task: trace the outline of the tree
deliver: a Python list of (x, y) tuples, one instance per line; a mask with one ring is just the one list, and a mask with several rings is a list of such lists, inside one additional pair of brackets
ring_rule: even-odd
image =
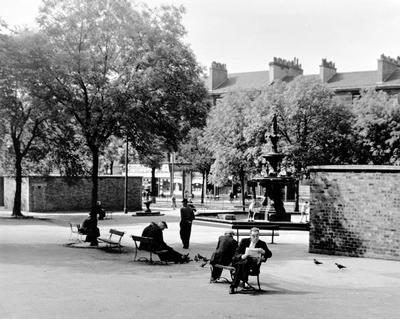
[(270, 150), (270, 145), (267, 138), (271, 131), (272, 119), (274, 114), (278, 116), (279, 151), (286, 154), (285, 164), (287, 170), (292, 170), (296, 174), (300, 174), (310, 165), (335, 164), (342, 164), (351, 161), (352, 156), (351, 149), (351, 129), (352, 113), (348, 107), (340, 104), (334, 97), (333, 92), (316, 79), (300, 76), (288, 84), (281, 82), (275, 83), (256, 99), (249, 113), (249, 117), (253, 118), (252, 128), (248, 130), (246, 135), (253, 147), (252, 154), (258, 155), (266, 150)]
[(210, 172), (211, 166), (214, 161), (212, 154), (209, 150), (207, 146), (206, 140), (204, 136), (205, 133), (203, 129), (193, 128), (189, 133), (187, 138), (185, 142), (180, 145), (179, 150), (179, 155), (184, 161), (192, 164), (193, 170), (200, 172), (202, 175), (202, 184), (201, 203), (204, 203), (204, 187), (208, 176)]
[(189, 130), (190, 126), (202, 121), (204, 110), (197, 107), (206, 92), (199, 78), (200, 70), (190, 50), (181, 41), (184, 31), (180, 21), (182, 10), (174, 7), (166, 7), (156, 10), (144, 9), (140, 12), (133, 9), (129, 2), (124, 0), (66, 0), (58, 1), (44, 0), (38, 21), (42, 32), (47, 43), (44, 55), (47, 59), (40, 70), (36, 89), (41, 99), (52, 101), (65, 117), (65, 121), (69, 121), (75, 125), (77, 133), (83, 137), (92, 157), (92, 208), (97, 200), (99, 156), (109, 142), (111, 135), (127, 138), (133, 147), (138, 148), (149, 142), (154, 135), (166, 137), (166, 141), (174, 148), (184, 132)]
[(34, 34), (24, 30), (24, 32), (8, 35), (2, 34), (0, 38), (0, 134), (1, 140), (6, 141), (3, 145), (6, 155), (9, 159), (13, 158), (13, 168), (12, 173), (15, 173), (16, 186), (12, 216), (22, 217), (21, 206), (21, 191), (23, 167), (29, 161), (36, 163), (44, 157), (48, 150), (45, 146), (44, 140), (47, 134), (45, 123), (49, 116), (48, 105), (43, 101), (36, 98), (31, 95), (31, 83), (34, 81), (35, 75), (33, 66), (35, 58), (31, 53), (30, 48), (37, 38)]
[(211, 180), (218, 185), (222, 185), (227, 182), (230, 176), (233, 176), (232, 182), (238, 181), (241, 183), (242, 201), (243, 207), (245, 204), (245, 196), (244, 192), (246, 175), (254, 169), (254, 164), (248, 160), (249, 155), (248, 151), (249, 145), (245, 137), (244, 132), (247, 125), (245, 114), (251, 102), (249, 95), (240, 91), (239, 93), (231, 93), (226, 95), (211, 109), (205, 130), (205, 136), (208, 146), (212, 153), (215, 160), (211, 167)]
[(355, 162), (359, 164), (391, 164), (400, 165), (400, 108), (397, 100), (392, 98), (385, 92), (381, 91), (377, 92), (372, 89), (362, 92), (361, 97), (353, 102), (353, 107), (355, 119), (354, 122), (354, 130), (355, 136), (353, 145), (356, 150)]
[(155, 173), (156, 170), (161, 168), (161, 167), (166, 155), (165, 144), (163, 140), (159, 138), (154, 137), (151, 144), (146, 144), (144, 148), (141, 148), (138, 154), (139, 161), (145, 166), (151, 168), (151, 196), (153, 197), (158, 196), (158, 191)]

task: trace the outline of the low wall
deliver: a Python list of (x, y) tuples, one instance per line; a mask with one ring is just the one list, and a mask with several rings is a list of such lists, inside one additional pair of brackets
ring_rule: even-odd
[[(70, 211), (78, 211), (89, 210), (91, 206), (91, 195), (92, 183), (90, 177), (68, 177), (52, 176), (44, 177), (31, 176), (23, 178), (22, 197), (22, 210), (31, 212)], [(124, 186), (125, 180), (123, 176), (100, 176), (98, 182), (98, 199), (102, 201), (103, 207), (107, 210), (122, 211), (124, 207)], [(127, 207), (129, 211), (142, 210), (141, 190), (142, 177), (128, 177), (128, 200)], [(7, 177), (5, 180), (5, 205), (7, 209), (12, 210), (15, 190), (15, 179)]]
[(400, 260), (400, 167), (365, 165), (359, 166), (346, 165), (342, 166), (318, 166), (310, 167), (310, 194), (311, 198), (310, 213), (310, 239), (309, 248), (310, 252), (317, 253)]

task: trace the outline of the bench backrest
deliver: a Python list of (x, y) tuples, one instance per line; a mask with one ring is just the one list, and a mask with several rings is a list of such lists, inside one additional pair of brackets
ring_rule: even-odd
[(80, 224), (75, 224), (69, 223), (71, 230), (71, 232), (79, 232), (80, 226)]
[(151, 244), (153, 240), (153, 239), (149, 237), (145, 237), (132, 235), (133, 236), (131, 236), (133, 240), (139, 242), (143, 243), (147, 243)]
[(247, 229), (249, 230), (254, 227), (258, 228), (261, 230), (279, 230), (280, 228), (280, 226), (278, 225), (259, 225), (253, 224), (251, 225), (232, 225), (232, 229)]
[(109, 230), (110, 236), (111, 237), (112, 235), (116, 235), (122, 237), (125, 233), (126, 232), (115, 230), (116, 229), (111, 229)]

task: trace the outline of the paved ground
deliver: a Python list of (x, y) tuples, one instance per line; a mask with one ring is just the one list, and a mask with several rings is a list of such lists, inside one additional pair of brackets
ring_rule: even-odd
[[(193, 262), (182, 265), (149, 265), (132, 261), (134, 245), (127, 235), (123, 240), (124, 252), (120, 254), (92, 248), (72, 248), (65, 244), (70, 243), (68, 221), (81, 222), (88, 214), (30, 214), (33, 219), (17, 220), (9, 218), (10, 212), (0, 210), (0, 318), (156, 318), (297, 318), (398, 318), (400, 310), (400, 262), (392, 261), (308, 254), (308, 232), (281, 231), (276, 244), (269, 246), (274, 256), (263, 266), (260, 278), (263, 291), (259, 293), (243, 293), (229, 296), (227, 284), (209, 284), (209, 268), (200, 268), (200, 263)], [(196, 252), (209, 257), (215, 247), (217, 238), (224, 231), (223, 227), (210, 227), (194, 224), (189, 252), (193, 256)], [(147, 217), (136, 217), (121, 214), (114, 214), (113, 220), (99, 221), (102, 235), (106, 234), (109, 228), (114, 227), (125, 231), (129, 234), (138, 234), (151, 220)], [(168, 221), (169, 228), (164, 232), (166, 241), (182, 252), (179, 239), (178, 210), (163, 209), (164, 216), (152, 219)], [(338, 262), (348, 267), (342, 270), (337, 269), (333, 262)], [(324, 263), (317, 266), (312, 262), (315, 257)]]

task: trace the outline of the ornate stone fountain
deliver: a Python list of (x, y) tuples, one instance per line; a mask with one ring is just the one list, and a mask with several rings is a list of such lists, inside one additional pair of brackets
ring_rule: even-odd
[[(251, 180), (249, 183), (253, 188), (258, 184), (265, 188), (265, 195), (266, 201), (270, 200), (271, 205), (269, 211), (267, 212), (269, 221), (290, 221), (290, 214), (287, 214), (283, 203), (283, 192), (285, 185), (287, 185), (295, 183), (295, 178), (288, 176), (280, 176), (281, 165), (282, 159), (286, 156), (282, 153), (278, 152), (277, 144), (279, 139), (277, 121), (277, 116), (274, 114), (273, 123), (273, 128), (272, 133), (269, 137), (272, 145), (272, 152), (267, 153), (262, 155), (263, 157), (269, 165), (268, 170), (265, 176), (257, 177)], [(263, 205), (267, 204), (265, 201)]]

